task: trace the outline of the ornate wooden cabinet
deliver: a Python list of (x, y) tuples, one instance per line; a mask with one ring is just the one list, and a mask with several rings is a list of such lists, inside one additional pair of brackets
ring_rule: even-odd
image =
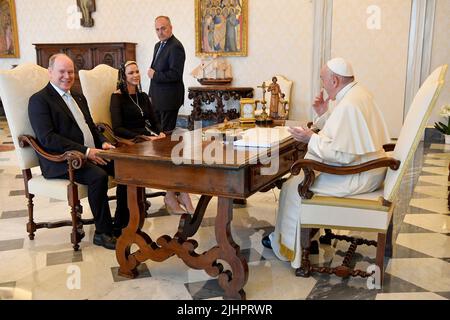
[(89, 70), (100, 64), (106, 64), (116, 68), (118, 68), (122, 62), (129, 60), (136, 60), (136, 43), (118, 42), (120, 43), (61, 43), (35, 44), (37, 59), (37, 64), (47, 69), (50, 56), (56, 53), (65, 53), (74, 60), (76, 72), (74, 88), (75, 91), (81, 92), (81, 86), (79, 81), (78, 72), (80, 70)]

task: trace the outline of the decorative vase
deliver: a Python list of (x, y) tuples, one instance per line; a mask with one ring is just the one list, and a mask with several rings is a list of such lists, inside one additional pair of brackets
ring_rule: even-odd
[(444, 135), (445, 139), (445, 144), (450, 144), (450, 134), (446, 134)]

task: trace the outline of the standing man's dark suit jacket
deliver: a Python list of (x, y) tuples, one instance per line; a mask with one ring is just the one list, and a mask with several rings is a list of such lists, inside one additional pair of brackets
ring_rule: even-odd
[[(78, 126), (70, 110), (63, 99), (49, 82), (46, 87), (36, 93), (30, 98), (28, 112), (30, 121), (33, 129), (39, 142), (45, 150), (50, 153), (63, 153), (70, 150), (76, 150), (86, 154), (87, 148), (84, 144), (84, 140), (82, 132)], [(96, 147), (101, 149), (102, 144), (106, 140), (97, 130), (91, 117), (85, 97), (74, 92), (70, 92), (80, 108), (93, 135)], [(55, 163), (39, 157), (41, 170), (44, 177), (49, 178), (57, 177), (67, 173), (67, 162)]]
[(155, 70), (155, 74), (151, 80), (149, 92), (153, 105), (157, 111), (171, 111), (178, 110), (184, 102), (184, 92), (183, 73), (185, 61), (185, 51), (183, 46), (179, 40), (173, 35), (168, 40), (161, 52), (155, 61), (155, 57), (160, 45), (159, 41), (155, 46), (151, 67)]

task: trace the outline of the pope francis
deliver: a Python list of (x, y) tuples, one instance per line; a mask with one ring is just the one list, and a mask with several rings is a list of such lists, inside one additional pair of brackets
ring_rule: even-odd
[[(384, 120), (370, 92), (356, 82), (351, 65), (342, 58), (334, 58), (326, 63), (322, 68), (320, 74), (322, 85), (328, 96), (325, 100), (322, 91), (312, 105), (319, 117), (313, 124), (321, 130), (316, 134), (310, 128), (297, 127), (288, 129), (295, 139), (308, 144), (308, 151), (304, 159), (311, 159), (332, 165), (341, 166), (355, 165), (386, 156), (382, 145), (390, 142), (388, 131)], [(284, 261), (290, 261), (293, 268), (299, 268), (301, 263), (300, 231), (301, 201), (297, 188), (303, 178), (302, 174), (289, 178), (284, 184), (281, 191), (275, 231), (263, 239), (262, 243), (266, 247), (272, 248), (277, 257)], [(337, 196), (341, 197), (374, 191), (382, 184), (386, 171), (385, 167), (353, 175), (333, 175), (322, 173), (318, 175), (311, 189), (316, 194)], [(330, 101), (334, 102), (332, 107)]]

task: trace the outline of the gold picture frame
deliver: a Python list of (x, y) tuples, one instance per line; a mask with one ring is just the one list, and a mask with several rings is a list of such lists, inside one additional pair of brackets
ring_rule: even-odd
[(256, 120), (255, 115), (256, 107), (256, 103), (255, 99), (249, 98), (244, 98), (240, 99), (240, 116), (239, 121), (242, 123), (254, 123)]
[(247, 56), (248, 52), (248, 0), (195, 0), (195, 26), (196, 56), (211, 56), (215, 55), (222, 56)]
[(18, 58), (20, 57), (18, 37), (17, 21), (16, 17), (15, 2), (14, 0), (0, 0), (0, 58)]

